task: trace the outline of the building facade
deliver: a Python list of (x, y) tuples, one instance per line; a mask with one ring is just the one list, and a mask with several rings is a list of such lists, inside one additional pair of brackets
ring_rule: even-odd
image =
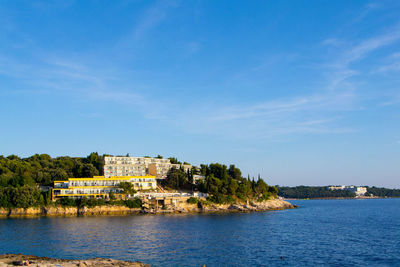
[(135, 157), (107, 156), (103, 159), (105, 160), (104, 171), (104, 176), (107, 178), (113, 176), (143, 176), (149, 174), (156, 177), (158, 179), (165, 179), (169, 170), (172, 168), (182, 168), (186, 172), (192, 169), (192, 166), (187, 164), (172, 164), (169, 159), (165, 159), (142, 157)]
[(110, 193), (120, 194), (123, 191), (117, 186), (122, 182), (130, 182), (135, 190), (141, 191), (145, 190), (152, 191), (157, 189), (156, 176), (125, 176), (111, 177), (107, 178), (103, 176), (95, 176), (92, 178), (69, 178), (68, 181), (54, 181), (54, 186), (52, 190), (52, 194), (53, 200), (65, 197), (76, 198), (80, 198), (84, 197), (91, 198), (108, 198)]

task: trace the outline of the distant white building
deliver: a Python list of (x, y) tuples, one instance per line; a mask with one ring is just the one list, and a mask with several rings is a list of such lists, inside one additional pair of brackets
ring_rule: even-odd
[(357, 195), (355, 196), (363, 196), (367, 193), (367, 189), (366, 187), (354, 186), (346, 186), (343, 185), (339, 186), (329, 186), (328, 189), (331, 190), (345, 190), (353, 192)]
[(193, 182), (196, 183), (198, 181), (205, 180), (206, 177), (203, 175), (193, 175)]
[(104, 171), (104, 175), (106, 178), (114, 176), (139, 176), (152, 175), (157, 177), (157, 179), (162, 179), (166, 178), (168, 171), (172, 168), (182, 168), (186, 172), (192, 168), (192, 166), (188, 164), (172, 164), (169, 159), (165, 159), (145, 157), (133, 157), (111, 156), (107, 156), (103, 159), (105, 160)]
[(346, 186), (342, 185), (343, 186), (329, 186), (328, 189), (331, 190), (344, 190)]

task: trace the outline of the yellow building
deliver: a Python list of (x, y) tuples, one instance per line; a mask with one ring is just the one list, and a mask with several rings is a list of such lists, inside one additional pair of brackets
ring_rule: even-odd
[(156, 190), (157, 186), (155, 176), (122, 176), (105, 178), (104, 176), (95, 176), (92, 178), (69, 178), (68, 181), (54, 181), (54, 187), (52, 191), (53, 200), (65, 197), (78, 198), (86, 197), (89, 198), (108, 198), (110, 192), (117, 194), (123, 193), (121, 189), (117, 186), (122, 182), (129, 182), (133, 184), (134, 189), (139, 191), (146, 190)]

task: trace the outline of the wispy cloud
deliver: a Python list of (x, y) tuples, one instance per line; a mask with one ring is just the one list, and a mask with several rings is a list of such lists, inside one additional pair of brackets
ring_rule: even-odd
[(361, 11), (353, 20), (353, 22), (359, 22), (366, 18), (369, 15), (374, 11), (382, 7), (381, 6), (378, 2), (370, 2), (366, 4)]
[(122, 87), (117, 87), (112, 83), (121, 76), (121, 72), (116, 73), (106, 69), (89, 67), (88, 65), (73, 59), (64, 59), (60, 57), (55, 58), (45, 55), (42, 58), (37, 60), (34, 65), (8, 57), (1, 57), (0, 66), (0, 74), (17, 79), (26, 89), (11, 93), (38, 94), (45, 94), (46, 93), (53, 94), (57, 91), (61, 93), (69, 95), (72, 97), (82, 96), (86, 99), (96, 101), (106, 101), (110, 103), (137, 105), (145, 106), (148, 102), (138, 93), (133, 89), (128, 86)]
[(209, 134), (244, 139), (262, 139), (274, 137), (281, 135), (300, 134), (321, 134), (344, 133), (354, 130), (347, 127), (341, 127), (336, 125), (340, 112), (347, 111), (353, 96), (344, 94), (340, 95), (315, 95), (286, 99), (270, 101), (261, 103), (236, 105), (231, 106), (205, 105), (196, 105), (196, 109), (180, 113), (167, 123), (185, 125), (188, 132), (203, 134)]
[[(174, 103), (168, 102), (172, 99), (156, 98), (149, 99), (137, 91), (132, 85), (128, 87), (119, 87), (112, 84), (116, 79), (120, 85), (125, 78), (120, 74), (121, 70), (109, 71), (98, 67), (94, 68), (77, 60), (68, 60), (58, 57), (45, 57), (41, 68), (15, 62), (11, 64), (12, 70), (8, 74), (23, 77), (26, 82), (40, 84), (42, 88), (57, 88), (61, 90), (72, 90), (69, 94), (74, 95), (74, 87), (77, 94), (84, 93), (88, 99), (125, 106), (132, 111), (141, 113), (145, 118), (158, 121), (167, 125), (172, 125), (187, 132), (197, 134), (206, 134), (248, 139), (255, 138), (262, 139), (285, 135), (300, 134), (335, 134), (352, 132), (356, 129), (340, 124), (341, 118), (358, 107), (359, 100), (354, 85), (349, 79), (359, 74), (358, 70), (350, 68), (350, 64), (368, 56), (371, 52), (396, 41), (400, 37), (400, 33), (396, 32), (394, 36), (384, 35), (367, 39), (355, 45), (338, 56), (343, 61), (339, 64), (336, 60), (332, 65), (328, 62), (322, 71), (331, 73), (325, 84), (315, 90), (315, 94), (308, 94), (285, 98), (272, 99), (265, 101), (235, 104), (228, 104), (214, 103), (218, 100), (207, 103), (203, 99), (193, 102), (191, 106), (180, 105), (178, 100)], [(24, 73), (30, 73), (32, 77), (26, 77)], [(0, 70), (6, 71), (0, 63)], [(148, 109), (149, 105), (157, 108)]]
[(177, 5), (176, 1), (158, 1), (152, 6), (147, 10), (135, 26), (133, 30), (133, 37), (137, 40), (143, 37), (148, 32), (154, 28), (162, 22), (166, 18), (168, 9)]
[(380, 106), (385, 107), (389, 106), (398, 105), (400, 104), (400, 95), (398, 94), (394, 94), (388, 97), (385, 97), (388, 99), (380, 103)]
[[(317, 72), (326, 74), (326, 80), (317, 86), (311, 84), (308, 93), (299, 93), (291, 97), (279, 97), (267, 99), (254, 99), (246, 102), (236, 99), (231, 103), (221, 102), (211, 96), (191, 101), (191, 105), (181, 105), (186, 99), (175, 99), (157, 96), (150, 98), (140, 92), (133, 82), (135, 78), (127, 78), (123, 69), (109, 69), (105, 66), (99, 66), (96, 62), (62, 56), (36, 55), (35, 65), (7, 56), (0, 56), (0, 73), (9, 77), (13, 77), (30, 86), (33, 91), (44, 93), (48, 90), (58, 90), (77, 98), (83, 95), (86, 101), (112, 103), (117, 108), (123, 107), (128, 110), (142, 114), (144, 118), (159, 122), (164, 125), (173, 126), (189, 133), (214, 135), (233, 138), (260, 139), (299, 134), (331, 134), (346, 133), (357, 130), (342, 123), (342, 119), (354, 110), (358, 110), (361, 102), (357, 86), (351, 79), (363, 73), (352, 64), (367, 58), (371, 53), (400, 40), (400, 26), (398, 25), (384, 33), (354, 43), (335, 36), (324, 41), (324, 45), (333, 46), (338, 50), (334, 60), (320, 62)], [(149, 8), (136, 22), (125, 42), (135, 42), (144, 38), (167, 18), (169, 10), (176, 6), (176, 2), (159, 1)], [(240, 74), (245, 76), (254, 71), (261, 72), (265, 71), (265, 65), (256, 64)], [(187, 50), (192, 53), (198, 51), (200, 44), (196, 42), (188, 42)], [(301, 60), (296, 57), (290, 57), (292, 61)], [(393, 98), (391, 104), (400, 102)]]
[(177, 7), (179, 2), (176, 0), (168, 0), (164, 1), (157, 1), (143, 12), (143, 15), (139, 16), (133, 23), (133, 26), (130, 32), (125, 36), (122, 39), (117, 46), (119, 48), (122, 46), (126, 46), (135, 42), (139, 41), (144, 38), (154, 29), (162, 23), (167, 17), (170, 10)]
[(201, 46), (202, 45), (198, 42), (195, 42), (193, 41), (188, 43), (186, 48), (188, 53), (190, 54), (194, 54), (198, 52), (200, 50)]
[(297, 134), (323, 134), (346, 133), (358, 130), (340, 123), (342, 118), (350, 115), (352, 111), (362, 109), (364, 94), (359, 91), (359, 87), (352, 79), (357, 76), (366, 75), (352, 64), (367, 58), (371, 53), (393, 44), (400, 40), (400, 27), (397, 25), (385, 33), (362, 40), (352, 45), (341, 45), (349, 42), (336, 37), (324, 43), (340, 48), (333, 61), (323, 63), (320, 72), (328, 73), (326, 83), (315, 89), (318, 93), (305, 95), (299, 95), (295, 97), (256, 103), (248, 103), (240, 105), (217, 105), (209, 104), (192, 111), (184, 111), (175, 122), (181, 125), (190, 125), (190, 131), (197, 133), (205, 133), (238, 138), (269, 138), (273, 136)]
[(266, 102), (245, 107), (234, 107), (224, 108), (219, 116), (213, 117), (212, 120), (217, 121), (225, 120), (244, 119), (255, 117), (265, 117), (265, 116), (281, 118), (280, 115), (285, 114), (296, 113), (306, 111), (312, 111), (318, 109), (323, 109), (334, 106), (338, 107), (346, 102), (345, 96), (338, 96), (336, 95), (331, 98), (327, 96), (317, 95), (314, 95), (306, 97), (305, 96), (286, 100)]
[[(399, 62), (397, 56), (397, 52), (387, 57), (387, 63), (380, 67), (378, 63), (370, 63), (366, 64), (367, 68), (363, 70), (360, 69), (358, 65), (352, 63), (358, 63), (367, 58), (371, 54), (388, 46), (396, 44), (400, 41), (400, 23), (394, 26), (385, 30), (385, 32), (359, 41), (351, 45), (351, 41), (344, 41), (334, 37), (335, 42), (347, 44), (345, 45), (340, 45), (336, 59), (331, 63), (325, 64), (324, 69), (328, 77), (328, 88), (333, 91), (349, 91), (356, 92), (363, 97), (367, 97), (365, 92), (359, 91), (359, 85), (352, 80), (358, 77), (362, 77), (362, 79), (368, 79), (368, 75), (372, 73), (394, 71), (400, 68)], [(396, 97), (384, 102), (381, 106), (387, 105), (391, 105), (398, 102)]]
[(383, 66), (380, 66), (377, 71), (377, 72), (381, 72), (396, 71), (400, 71), (400, 59), (398, 62), (394, 62)]
[(344, 43), (344, 41), (337, 38), (328, 38), (324, 40), (323, 40), (321, 44), (325, 46), (330, 46), (339, 47), (343, 45)]
[(387, 57), (384, 64), (381, 66), (375, 71), (373, 72), (382, 72), (382, 73), (394, 71), (400, 71), (400, 52), (396, 52)]
[(164, 1), (158, 0), (148, 7), (137, 16), (133, 16), (132, 24), (124, 34), (116, 41), (114, 45), (111, 49), (114, 55), (125, 60), (135, 58), (138, 52), (142, 48), (141, 44), (145, 42), (150, 39), (152, 32), (156, 30), (160, 25), (165, 22), (173, 9), (179, 6), (179, 0), (166, 0)]
[(362, 59), (370, 53), (385, 46), (391, 45), (400, 39), (400, 25), (397, 25), (385, 33), (381, 35), (372, 37), (368, 39), (362, 41), (347, 50), (338, 60), (335, 64), (340, 67), (348, 66), (350, 64), (354, 62)]
[[(337, 37), (332, 37), (325, 39), (321, 45), (333, 47), (337, 53), (329, 56), (335, 58), (333, 61), (327, 61), (320, 65), (320, 71), (326, 74), (327, 79), (327, 83), (325, 88), (331, 91), (350, 92), (356, 93), (362, 97), (369, 97), (363, 92), (359, 92), (359, 84), (353, 81), (358, 78), (368, 79), (367, 74), (371, 73), (391, 71), (396, 70), (400, 67), (392, 54), (390, 62), (382, 66), (375, 64), (368, 63), (363, 68), (367, 67), (367, 70), (359, 68), (358, 63), (367, 58), (373, 53), (382, 49), (388, 46), (396, 44), (400, 39), (400, 23), (388, 28), (384, 32), (358, 41), (342, 39)], [(366, 6), (364, 11), (365, 15), (371, 11), (380, 7), (372, 2)]]
[(128, 105), (137, 104), (145, 105), (148, 103), (146, 99), (141, 95), (137, 93), (133, 92), (109, 91), (111, 90), (100, 90), (102, 91), (93, 92), (91, 93), (91, 97), (104, 101), (114, 102), (120, 104), (130, 104)]

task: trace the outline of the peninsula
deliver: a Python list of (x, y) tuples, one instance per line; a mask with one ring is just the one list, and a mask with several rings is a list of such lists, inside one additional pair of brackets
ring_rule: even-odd
[(238, 212), (261, 211), (294, 208), (295, 206), (277, 198), (278, 191), (276, 187), (270, 186), (259, 176), (257, 180), (243, 177), (241, 171), (233, 165), (227, 166), (219, 163), (202, 164), (198, 167), (185, 162), (181, 163), (176, 158), (150, 157), (140, 157), (100, 155), (92, 152), (87, 158), (58, 157), (53, 159), (47, 154), (36, 155), (26, 158), (20, 158), (16, 156), (0, 157), (0, 216), (20, 216), (43, 215), (47, 216), (145, 214), (154, 214), (200, 212)]

